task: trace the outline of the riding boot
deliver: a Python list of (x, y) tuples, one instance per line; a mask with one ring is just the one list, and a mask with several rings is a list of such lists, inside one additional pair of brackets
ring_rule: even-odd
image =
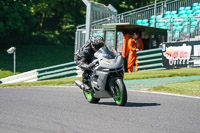
[(81, 87), (84, 91), (88, 91), (92, 88), (90, 88), (88, 79), (89, 77), (89, 73), (86, 71), (85, 70), (82, 76), (82, 78), (83, 86)]

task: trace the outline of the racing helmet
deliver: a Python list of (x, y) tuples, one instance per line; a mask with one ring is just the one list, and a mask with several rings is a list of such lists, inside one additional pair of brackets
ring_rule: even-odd
[(104, 41), (103, 37), (99, 36), (96, 36), (92, 37), (92, 39), (91, 44), (93, 49), (98, 50), (105, 45), (105, 41)]

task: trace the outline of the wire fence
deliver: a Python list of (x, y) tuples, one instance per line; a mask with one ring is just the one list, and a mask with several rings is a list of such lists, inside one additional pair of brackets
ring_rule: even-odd
[[(146, 6), (136, 9), (126, 12), (119, 14), (116, 16), (117, 20), (116, 22), (119, 23), (125, 23), (136, 24), (136, 21), (139, 19), (146, 19), (150, 20), (151, 16), (155, 15), (154, 14), (154, 4)], [(159, 2), (156, 5), (156, 15), (164, 15), (166, 11), (178, 11), (180, 7), (183, 7), (192, 6), (192, 4), (196, 2), (200, 2), (199, 0), (187, 0), (183, 2), (182, 2), (178, 0), (170, 1), (172, 0), (165, 0), (167, 1)], [(182, 37), (181, 34), (179, 34), (180, 38), (174, 38), (175, 32), (174, 30), (173, 32), (174, 27), (173, 24), (169, 24), (172, 25), (171, 27), (166, 29), (168, 29), (168, 42), (182, 40), (193, 40), (189, 38), (193, 37), (194, 38), (200, 34), (199, 30), (200, 30), (199, 26), (196, 27), (194, 31), (193, 29), (194, 32), (190, 33), (191, 25), (191, 24), (189, 21), (185, 27), (187, 27), (187, 31), (183, 29), (182, 28), (179, 32), (185, 31), (185, 32)], [(85, 24), (83, 25), (77, 27), (77, 28), (75, 40), (75, 53), (85, 42), (86, 26)], [(101, 30), (102, 32), (102, 25), (104, 24), (108, 24), (113, 23), (114, 19), (113, 17), (110, 17), (102, 19), (92, 22), (90, 26), (91, 26), (91, 32), (95, 30)], [(177, 34), (179, 33), (177, 32), (175, 33)], [(188, 18), (191, 19), (192, 17)], [(174, 21), (170, 22), (173, 23), (173, 22)], [(196, 22), (199, 23), (199, 22), (200, 21)], [(198, 39), (197, 37), (195, 38), (197, 39)], [(165, 19), (164, 17), (163, 20)]]

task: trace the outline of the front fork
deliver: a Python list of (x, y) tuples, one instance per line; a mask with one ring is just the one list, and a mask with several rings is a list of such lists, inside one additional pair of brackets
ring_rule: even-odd
[[(121, 76), (119, 77), (110, 77), (109, 80), (109, 89), (112, 96), (114, 96), (112, 95), (119, 96), (118, 91), (117, 92), (115, 81), (118, 79), (123, 79), (123, 77)], [(117, 97), (117, 98), (118, 98), (119, 97)]]

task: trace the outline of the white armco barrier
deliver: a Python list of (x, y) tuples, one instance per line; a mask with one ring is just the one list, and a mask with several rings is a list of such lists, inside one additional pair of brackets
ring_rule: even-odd
[(75, 77), (82, 77), (82, 74), (83, 72), (80, 67), (77, 66), (76, 69), (77, 76)]
[[(75, 66), (75, 63), (73, 62), (69, 62), (71, 63), (68, 63), (52, 66), (44, 68), (32, 70), (32, 71), (25, 72), (20, 74), (8, 77), (1, 79), (0, 80), (0, 84), (18, 83), (19, 82), (30, 82), (39, 81), (43, 80), (60, 78), (60, 77), (64, 78), (68, 76), (69, 77), (80, 77), (82, 76), (82, 72), (80, 68)], [(49, 78), (44, 78), (46, 77), (51, 77)], [(65, 74), (67, 75), (64, 75)]]
[(83, 74), (82, 70), (78, 70), (76, 71), (77, 75), (76, 77), (82, 77), (82, 72)]
[(2, 84), (14, 83), (28, 81), (37, 79), (38, 74), (37, 70), (31, 70), (33, 71), (29, 71), (21, 74), (16, 75), (1, 79)]
[(38, 81), (38, 76), (37, 78), (25, 81), (26, 82), (33, 82)]

